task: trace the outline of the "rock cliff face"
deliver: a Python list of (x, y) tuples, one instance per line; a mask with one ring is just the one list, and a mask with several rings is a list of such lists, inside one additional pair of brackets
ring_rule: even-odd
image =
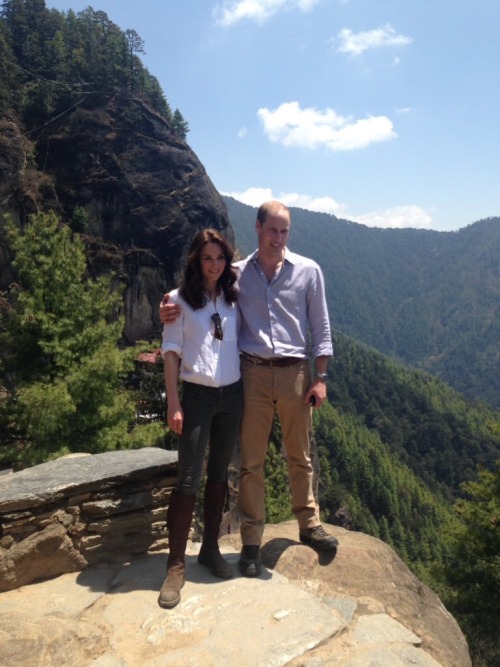
[[(141, 100), (121, 95), (91, 97), (28, 137), (24, 136), (13, 118), (0, 121), (0, 213), (11, 213), (18, 224), (24, 224), (26, 216), (39, 210), (55, 210), (61, 218), (86, 235), (91, 272), (115, 269), (125, 283), (126, 339), (151, 338), (159, 334), (160, 325), (157, 315), (157, 304), (162, 293), (174, 285), (188, 241), (198, 229), (209, 226), (221, 230), (233, 241), (225, 204), (208, 177), (203, 166), (185, 141), (173, 134), (166, 120), (146, 106)], [(0, 272), (0, 289), (5, 289), (9, 282), (8, 259), (0, 246), (2, 265)]]

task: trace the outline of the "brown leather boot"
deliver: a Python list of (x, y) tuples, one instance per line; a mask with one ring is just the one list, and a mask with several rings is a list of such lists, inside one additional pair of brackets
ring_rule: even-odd
[(222, 556), (219, 549), (218, 540), (224, 505), (226, 501), (228, 492), (226, 481), (222, 482), (218, 482), (207, 480), (205, 489), (204, 500), (204, 531), (202, 545), (198, 557), (198, 562), (203, 565), (209, 567), (211, 573), (218, 578), (226, 579), (233, 577), (233, 568)]
[(167, 517), (167, 524), (169, 544), (169, 554), (167, 564), (167, 576), (160, 590), (158, 601), (159, 605), (164, 608), (172, 608), (178, 604), (181, 598), (180, 592), (185, 582), (185, 554), (188, 536), (191, 525), (195, 500), (195, 495), (184, 495), (174, 491), (170, 500)]

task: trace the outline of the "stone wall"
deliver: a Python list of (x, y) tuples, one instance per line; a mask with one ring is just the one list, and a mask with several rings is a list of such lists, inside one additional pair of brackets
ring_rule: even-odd
[(163, 549), (167, 546), (166, 516), (170, 495), (177, 481), (177, 452), (150, 448), (91, 455), (76, 455), (65, 457), (18, 472), (0, 476), (0, 592), (14, 589), (38, 579), (84, 569), (87, 565), (105, 562), (125, 562), (138, 553)]

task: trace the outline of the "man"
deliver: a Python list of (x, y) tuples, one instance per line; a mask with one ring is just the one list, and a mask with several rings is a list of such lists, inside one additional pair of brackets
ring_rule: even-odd
[[(311, 403), (318, 409), (326, 398), (326, 373), (328, 361), (333, 353), (322, 270), (314, 261), (290, 252), (286, 246), (289, 238), (291, 221), (289, 209), (278, 201), (268, 201), (259, 208), (256, 223), (258, 248), (252, 255), (237, 263), (239, 294), (238, 300), (241, 316), (239, 343), (244, 394), (244, 405), (240, 439), (240, 475), (238, 505), (241, 521), (240, 531), (243, 545), (238, 567), (244, 576), (258, 576), (261, 571), (260, 549), (265, 522), (264, 464), (274, 413), (278, 414), (281, 425), (292, 499), (292, 509), (298, 521), (300, 541), (319, 550), (335, 550), (339, 542), (324, 531), (319, 520), (312, 488), (313, 473), (310, 455)], [(161, 319), (168, 322), (174, 316), (169, 314), (170, 307), (164, 303), (160, 308)], [(311, 355), (314, 360), (315, 374), (311, 377), (308, 359), (309, 334)]]

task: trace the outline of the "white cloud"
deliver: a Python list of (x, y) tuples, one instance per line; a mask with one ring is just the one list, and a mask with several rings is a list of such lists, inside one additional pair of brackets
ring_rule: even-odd
[(228, 27), (242, 20), (249, 19), (261, 24), (272, 18), (277, 12), (298, 9), (301, 11), (306, 12), (313, 8), (320, 0), (222, 0), (215, 5), (214, 14), (217, 25)]
[(395, 207), (378, 212), (374, 212), (362, 215), (354, 216), (347, 216), (349, 220), (361, 223), (370, 227), (393, 228), (406, 228), (408, 227), (420, 229), (432, 229), (432, 218), (425, 210), (415, 205), (407, 205)]
[(283, 202), (286, 206), (299, 208), (311, 211), (327, 213), (338, 217), (342, 216), (346, 209), (344, 205), (327, 196), (318, 198), (314, 198), (306, 195), (295, 193), (285, 193), (280, 195), (277, 199)]
[(345, 212), (346, 208), (343, 204), (337, 202), (332, 198), (327, 196), (318, 198), (310, 197), (312, 196), (296, 193), (281, 193), (274, 195), (271, 188), (254, 188), (249, 188), (243, 192), (223, 192), (222, 194), (233, 198), (245, 204), (256, 208), (260, 206), (263, 202), (276, 199), (285, 204), (286, 206), (299, 208), (316, 212), (321, 212), (342, 217)]
[(231, 197), (249, 206), (257, 208), (264, 202), (275, 199), (290, 207), (294, 207), (316, 212), (325, 213), (370, 227), (387, 228), (403, 228), (432, 229), (432, 217), (423, 209), (415, 205), (400, 206), (362, 215), (353, 215), (348, 212), (348, 207), (328, 196), (315, 198), (308, 195), (296, 193), (284, 193), (274, 194), (271, 188), (261, 188), (253, 187), (241, 192), (220, 192), (224, 195)]
[(384, 26), (370, 31), (354, 33), (348, 28), (344, 28), (338, 33), (337, 38), (340, 42), (340, 46), (337, 49), (338, 52), (354, 55), (359, 55), (369, 49), (391, 46), (399, 46), (406, 45), (412, 42), (412, 38), (401, 34), (397, 34), (395, 30), (389, 23)]
[(242, 139), (243, 138), (247, 135), (247, 128), (245, 127), (241, 127), (237, 134), (238, 138)]
[(314, 149), (320, 146), (324, 146), (333, 151), (345, 151), (363, 148), (373, 143), (390, 140), (397, 136), (391, 120), (384, 116), (370, 116), (364, 119), (353, 120), (352, 118), (340, 116), (332, 109), (328, 108), (324, 111), (313, 108), (301, 109), (297, 101), (282, 104), (273, 111), (266, 108), (259, 109), (257, 114), (263, 125), (265, 133), (272, 142), (280, 143), (285, 146)]
[(263, 202), (275, 199), (270, 188), (259, 188), (253, 187), (241, 192), (227, 192), (221, 191), (222, 195), (231, 197), (249, 206), (255, 207), (259, 207)]

